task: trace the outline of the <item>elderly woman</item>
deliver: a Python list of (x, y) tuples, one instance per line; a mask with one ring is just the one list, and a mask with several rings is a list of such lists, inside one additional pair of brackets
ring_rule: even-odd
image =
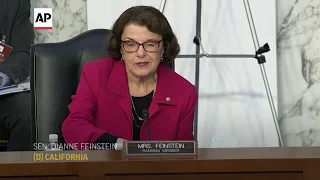
[[(195, 88), (192, 84), (165, 65), (175, 59), (180, 49), (177, 39), (164, 15), (154, 7), (138, 6), (127, 9), (116, 21), (108, 41), (108, 52), (110, 57), (88, 63), (84, 66), (76, 94), (68, 108), (70, 113), (62, 125), (62, 133), (67, 143), (120, 143), (125, 140), (149, 140), (149, 127), (152, 135), (151, 140), (194, 140), (193, 132), (194, 112), (197, 102), (197, 93)], [(148, 121), (146, 121), (142, 112), (147, 110)]]

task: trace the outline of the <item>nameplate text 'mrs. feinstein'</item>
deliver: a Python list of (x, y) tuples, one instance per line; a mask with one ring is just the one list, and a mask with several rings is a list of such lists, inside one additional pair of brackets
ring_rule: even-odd
[(197, 151), (197, 143), (194, 141), (128, 141), (124, 143), (124, 148), (123, 150), (125, 151), (126, 155), (196, 155)]

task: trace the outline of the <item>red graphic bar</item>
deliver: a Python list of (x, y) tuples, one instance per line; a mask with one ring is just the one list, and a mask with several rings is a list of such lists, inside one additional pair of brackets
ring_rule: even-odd
[(35, 30), (52, 30), (52, 27), (34, 27)]

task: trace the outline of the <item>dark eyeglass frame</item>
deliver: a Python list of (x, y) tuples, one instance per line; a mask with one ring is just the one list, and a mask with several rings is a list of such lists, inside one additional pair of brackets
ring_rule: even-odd
[[(121, 40), (121, 43), (122, 47), (125, 51), (130, 53), (137, 52), (141, 45), (145, 51), (148, 52), (153, 53), (159, 50), (160, 46), (160, 42), (161, 44), (162, 40), (148, 40), (142, 43), (139, 43), (133, 40)], [(130, 42), (138, 44), (138, 46), (136, 50), (134, 51), (128, 51), (125, 47), (125, 43), (127, 43)], [(156, 50), (152, 51), (147, 51), (144, 45), (147, 43), (151, 43), (149, 42), (157, 44), (158, 46)]]

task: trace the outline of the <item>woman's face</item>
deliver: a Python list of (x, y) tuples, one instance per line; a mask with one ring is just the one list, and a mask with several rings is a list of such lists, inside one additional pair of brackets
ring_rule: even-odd
[(162, 37), (159, 35), (149, 31), (147, 27), (133, 24), (130, 24), (125, 27), (121, 37), (122, 42), (121, 45), (121, 50), (122, 58), (124, 61), (128, 72), (137, 77), (146, 77), (154, 73), (158, 66), (161, 61), (164, 50), (162, 41)]

